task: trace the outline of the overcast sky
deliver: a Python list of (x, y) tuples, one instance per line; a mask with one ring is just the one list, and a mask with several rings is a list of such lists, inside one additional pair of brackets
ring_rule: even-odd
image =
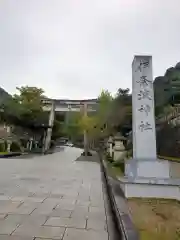
[(42, 87), (49, 97), (58, 98), (70, 98), (75, 99), (96, 97), (102, 89), (107, 89), (112, 92), (116, 92), (117, 88), (131, 88), (131, 65), (134, 55), (147, 54), (153, 56), (153, 67), (154, 76), (163, 75), (165, 71), (168, 67), (173, 66), (180, 60), (180, 0), (64, 0), (0, 0), (0, 86), (14, 94), (16, 86), (26, 85)]

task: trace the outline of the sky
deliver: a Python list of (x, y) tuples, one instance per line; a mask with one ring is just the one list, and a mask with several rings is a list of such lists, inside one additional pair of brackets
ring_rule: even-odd
[(167, 68), (175, 65), (180, 59), (180, 33), (179, 29), (180, 17), (179, 10), (180, 4), (180, 0), (69, 0), (0, 0), (0, 87), (2, 87), (10, 93), (14, 93), (17, 86), (26, 85), (40, 87), (44, 89), (48, 97), (61, 99), (66, 98), (72, 99), (93, 98), (97, 97), (102, 89), (107, 89), (114, 94), (118, 88), (131, 88), (132, 82), (132, 77), (131, 66), (134, 55), (152, 55), (153, 59), (153, 77), (163, 75)]

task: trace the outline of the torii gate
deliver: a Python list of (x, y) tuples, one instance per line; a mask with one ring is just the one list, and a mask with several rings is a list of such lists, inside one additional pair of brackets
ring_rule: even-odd
[[(96, 110), (97, 103), (97, 99), (79, 100), (65, 100), (49, 99), (45, 99), (41, 101), (44, 103), (43, 110), (46, 111), (50, 111), (49, 118), (49, 127), (47, 130), (47, 132), (44, 138), (44, 147), (43, 152), (45, 152), (49, 149), (51, 140), (52, 132), (52, 130), (54, 123), (55, 112), (69, 112), (71, 111), (76, 112), (83, 111), (84, 115), (87, 115), (88, 112), (95, 112)], [(86, 155), (87, 153), (87, 147), (88, 143), (87, 138), (87, 133), (88, 132), (84, 131), (84, 150)]]

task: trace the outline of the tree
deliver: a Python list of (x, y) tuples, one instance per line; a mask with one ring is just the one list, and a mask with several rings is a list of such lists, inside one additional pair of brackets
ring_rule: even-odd
[(102, 138), (105, 138), (109, 136), (109, 135), (118, 131), (122, 131), (124, 134), (132, 129), (132, 98), (130, 92), (129, 94), (129, 89), (122, 89), (120, 88), (114, 98), (112, 96), (110, 92), (106, 90), (102, 90), (98, 98), (98, 105), (97, 110), (94, 116), (83, 116), (80, 121), (80, 127), (82, 131), (86, 130), (88, 135), (89, 140), (93, 140), (98, 141)]
[(78, 140), (82, 134), (81, 135), (81, 131), (79, 123), (82, 116), (81, 116), (80, 112), (68, 112), (68, 122), (65, 122), (63, 126), (63, 134), (69, 138), (74, 142)]
[(81, 131), (82, 134), (85, 130), (86, 132), (90, 134), (94, 128), (95, 125), (96, 127), (97, 123), (96, 118), (91, 116), (92, 117), (88, 116), (82, 116), (79, 121), (79, 127)]
[(118, 89), (117, 93), (114, 99), (113, 100), (111, 107), (111, 111), (109, 117), (109, 121), (111, 124), (112, 130), (115, 131), (123, 131), (123, 133), (126, 133), (127, 130), (127, 132), (131, 129), (132, 121), (132, 97), (130, 93), (129, 94), (129, 89), (120, 89), (122, 88)]
[(120, 88), (119, 88), (117, 93), (117, 97), (123, 97), (121, 96), (127, 97), (129, 94), (129, 90), (130, 92), (129, 88), (124, 89)]
[(19, 92), (19, 93), (14, 95), (14, 99), (21, 104), (27, 107), (32, 110), (42, 110), (42, 101), (41, 101), (44, 96), (43, 97), (44, 91), (44, 90), (40, 88), (34, 87), (25, 86), (25, 87), (16, 88)]
[(6, 123), (8, 124), (19, 125), (21, 121), (21, 116), (24, 110), (25, 109), (12, 98), (9, 98), (8, 100), (4, 102), (4, 103), (1, 107), (1, 120)]
[(131, 97), (130, 90), (129, 88), (125, 89), (119, 88), (116, 95), (115, 100), (116, 101), (120, 104), (125, 106), (127, 105), (131, 105)]
[(101, 122), (103, 118), (105, 123), (106, 122), (112, 103), (113, 98), (111, 94), (108, 90), (102, 90), (102, 91), (98, 98), (98, 105), (97, 114), (101, 120)]
[(96, 122), (95, 130), (96, 136), (97, 138), (97, 135), (101, 136), (102, 135), (102, 131), (106, 136), (105, 132), (106, 134), (109, 130), (109, 119), (111, 111), (112, 104), (113, 102), (113, 98), (111, 94), (108, 90), (102, 90), (98, 98), (98, 106), (96, 114), (96, 120), (93, 121)]
[(62, 125), (60, 121), (59, 123), (59, 121), (55, 119), (54, 122), (54, 123), (52, 131), (52, 140), (56, 140), (61, 137), (62, 137)]
[(172, 67), (168, 68), (163, 76), (156, 77), (153, 84), (154, 86), (155, 106), (156, 107), (158, 107), (156, 112), (158, 113), (162, 110), (164, 106), (171, 104), (171, 105), (178, 104), (180, 103), (180, 96), (179, 98), (180, 92), (180, 63), (177, 63), (175, 67)]
[(40, 88), (25, 86), (26, 87), (21, 87), (16, 89), (20, 92), (19, 93), (14, 95), (13, 97), (14, 105), (15, 103), (19, 105), (21, 109), (20, 116), (21, 121), (21, 125), (24, 126), (24, 123), (26, 127), (40, 126), (43, 124), (47, 124), (48, 122), (48, 114), (44, 112), (43, 111), (43, 107), (42, 100), (44, 91)]

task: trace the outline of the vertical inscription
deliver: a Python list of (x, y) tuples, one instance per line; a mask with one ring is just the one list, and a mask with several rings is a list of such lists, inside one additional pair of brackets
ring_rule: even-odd
[(133, 110), (133, 158), (139, 160), (150, 159), (154, 160), (157, 159), (156, 148), (155, 120), (154, 115), (154, 95), (153, 91), (152, 68), (152, 56), (135, 56), (132, 67), (132, 76), (133, 84), (132, 88)]
[[(136, 72), (139, 71), (140, 75), (139, 79), (135, 81), (138, 85), (139, 83), (139, 89), (140, 89), (137, 95), (137, 98), (140, 102), (141, 100), (141, 106), (138, 110), (140, 113), (145, 114), (147, 116), (151, 113), (151, 102), (153, 98), (152, 93), (152, 89), (153, 85), (152, 81), (148, 79), (148, 78), (144, 73), (144, 69), (149, 67), (150, 63), (149, 64), (149, 60), (143, 59), (145, 60), (140, 60), (139, 64), (138, 64)], [(142, 119), (140, 119), (140, 123), (138, 127), (139, 128), (141, 132), (146, 131), (152, 131), (153, 129), (151, 125), (152, 124), (147, 121), (143, 121)], [(150, 103), (148, 103), (149, 101)]]

